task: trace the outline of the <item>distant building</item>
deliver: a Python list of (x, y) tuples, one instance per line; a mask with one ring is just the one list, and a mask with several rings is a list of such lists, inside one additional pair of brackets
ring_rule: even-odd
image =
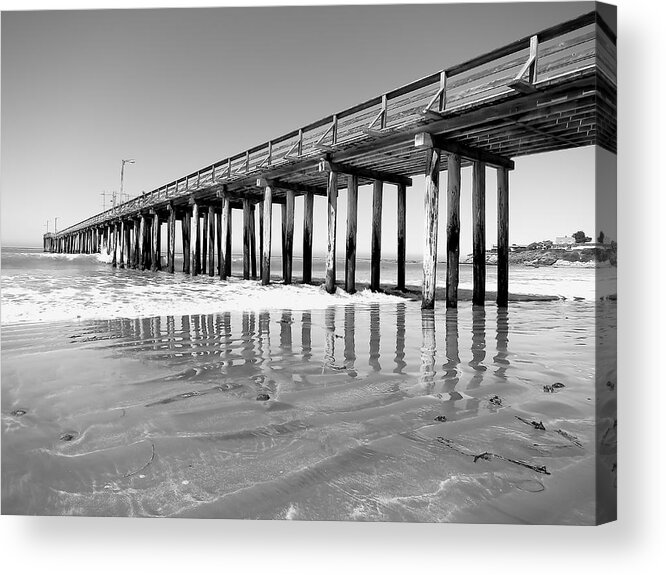
[(556, 237), (554, 244), (557, 247), (566, 247), (574, 245), (576, 243), (575, 239), (571, 236), (564, 236), (562, 237)]

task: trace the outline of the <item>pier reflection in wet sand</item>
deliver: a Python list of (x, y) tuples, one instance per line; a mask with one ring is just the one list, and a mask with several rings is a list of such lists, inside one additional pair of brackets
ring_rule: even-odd
[[(575, 369), (566, 367), (574, 332), (577, 344), (594, 310), (571, 313), (561, 305), (536, 305), (520, 310), (471, 308), (420, 310), (418, 301), (333, 307), (309, 311), (280, 310), (86, 322), (63, 330), (55, 350), (66, 367), (71, 354), (87, 354), (99, 365), (112, 358), (114, 370), (101, 370), (93, 386), (77, 388), (82, 397), (76, 400), (65, 379), (76, 377), (62, 367), (62, 388), (49, 381), (49, 402), (40, 383), (7, 392), (10, 401), (20, 402), (52, 425), (76, 429), (77, 440), (64, 445), (43, 428), (31, 441), (28, 457), (8, 462), (7, 482), (48, 464), (64, 471), (51, 480), (60, 496), (49, 495), (38, 475), (19, 483), (33, 492), (2, 501), (10, 511), (14, 503), (30, 501), (43, 513), (88, 513), (101, 508), (105, 514), (328, 519), (454, 521), (470, 489), (479, 503), (516, 487), (510, 481), (544, 481), (531, 471), (497, 463), (470, 463), (462, 453), (498, 450), (506, 433), (518, 460), (545, 462), (556, 469), (561, 457), (581, 457), (587, 452), (562, 438), (522, 438), (530, 430), (512, 414), (543, 420), (573, 418), (566, 432), (579, 438), (594, 432), (579, 422), (592, 420), (581, 407), (588, 392), (586, 374), (594, 371), (594, 349), (578, 345)], [(543, 383), (547, 369), (539, 354), (544, 345), (562, 360), (559, 373), (551, 375), (567, 382), (566, 392), (558, 393), (556, 405), (568, 404), (563, 413), (535, 413), (544, 402)], [(4, 344), (10, 348), (32, 329), (38, 338), (39, 326), (3, 330)], [(144, 473), (118, 478), (118, 470), (139, 468), (151, 444), (157, 454)], [(436, 441), (437, 436), (450, 437), (462, 445), (458, 453)], [(565, 313), (576, 325), (558, 328)], [(10, 454), (15, 436), (3, 436)], [(75, 485), (71, 484), (71, 462), (76, 462)], [(546, 335), (535, 338), (523, 335), (541, 330)], [(464, 489), (453, 476), (467, 477)], [(40, 452), (48, 461), (33, 462)], [(3, 375), (13, 367), (3, 361)], [(500, 407), (489, 399), (501, 395)], [(444, 491), (442, 481), (454, 482)]]

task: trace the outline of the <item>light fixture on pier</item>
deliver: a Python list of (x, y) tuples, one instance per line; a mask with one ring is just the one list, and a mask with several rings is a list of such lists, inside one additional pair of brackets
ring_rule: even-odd
[(126, 163), (130, 164), (134, 164), (136, 160), (132, 159), (122, 159), (121, 162), (121, 167), (120, 190), (120, 200), (121, 204), (123, 201), (123, 196), (124, 176), (124, 167)]

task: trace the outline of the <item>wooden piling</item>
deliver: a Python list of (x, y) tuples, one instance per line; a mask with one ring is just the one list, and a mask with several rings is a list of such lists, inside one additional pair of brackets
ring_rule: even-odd
[(230, 202), (231, 201), (227, 201), (227, 218), (226, 237), (225, 241), (226, 245), (225, 256), (226, 276), (232, 276), (232, 210)]
[(227, 262), (231, 257), (227, 242), (229, 224), (230, 222), (230, 213), (229, 200), (227, 194), (222, 191), (221, 196), (220, 233), (220, 279), (227, 279)]
[(481, 306), (485, 305), (486, 266), (485, 223), (485, 188), (486, 184), (485, 175), (485, 163), (476, 161), (473, 165), (472, 192), (472, 216), (473, 238), (473, 294), (472, 301), (473, 305)]
[(199, 208), (197, 202), (192, 202), (192, 211), (190, 225), (190, 276), (197, 276), (200, 272), (200, 248), (199, 235), (200, 237), (199, 228)]
[(258, 236), (259, 242), (258, 258), (259, 260), (259, 277), (263, 279), (263, 231), (264, 227), (263, 223), (264, 219), (264, 205), (263, 201), (259, 201), (257, 205), (258, 216), (259, 224), (258, 222), (259, 230)]
[(306, 193), (304, 196), (304, 210), (303, 233), (303, 283), (308, 284), (312, 282), (312, 253), (313, 231), (314, 193)]
[(175, 269), (175, 230), (176, 216), (175, 209), (171, 203), (168, 208), (167, 246), (167, 273), (174, 273)]
[(251, 216), (250, 203), (249, 199), (245, 198), (243, 200), (243, 279), (247, 280), (250, 279), (250, 220)]
[(201, 215), (201, 225), (200, 230), (201, 240), (201, 244), (200, 248), (201, 252), (201, 267), (200, 272), (205, 275), (207, 273), (208, 261), (208, 211), (203, 208)]
[[(130, 219), (125, 222), (124, 236), (123, 239), (125, 246), (125, 264), (126, 268), (132, 268), (131, 249), (131, 232), (133, 227), (133, 223)], [(95, 251), (97, 251), (97, 244), (95, 247)]]
[(285, 209), (282, 214), (285, 214), (285, 223), (284, 227), (285, 231), (284, 249), (285, 249), (284, 259), (285, 263), (284, 278), (284, 284), (292, 284), (293, 266), (293, 249), (294, 219), (295, 195), (292, 190), (287, 190), (286, 197)]
[(337, 198), (338, 194), (337, 185), (337, 172), (332, 170), (328, 172), (327, 193), (327, 206), (328, 236), (326, 266), (325, 287), (327, 292), (333, 294), (336, 290), (336, 235), (337, 213)]
[(282, 272), (282, 277), (284, 282), (286, 275), (286, 266), (287, 268), (286, 259), (286, 253), (287, 251), (286, 246), (287, 224), (287, 210), (286, 201), (280, 205), (281, 213), (281, 250)]
[(405, 291), (406, 252), (406, 185), (398, 183), (397, 188), (397, 290)]
[(382, 220), (383, 184), (382, 180), (374, 180), (373, 185), (373, 202), (372, 225), (371, 250), (371, 278), (370, 287), (372, 291), (380, 291), (381, 246)]
[(154, 213), (152, 220), (152, 237), (151, 260), (151, 271), (159, 271), (161, 268), (161, 228), (158, 214)]
[(459, 276), (460, 208), (461, 158), (456, 154), (447, 154), (447, 161), (447, 268), (446, 291), (446, 308), (457, 308)]
[(216, 238), (217, 268), (216, 274), (221, 277), (223, 272), (224, 264), (222, 245), (222, 211), (217, 211), (216, 209), (215, 216)]
[(435, 300), (438, 227), (439, 203), (439, 175), (441, 151), (435, 147), (426, 148), (425, 194), (424, 199), (424, 226), (423, 276), (422, 289), (422, 309), (433, 309)]
[(271, 247), (272, 210), (272, 188), (269, 184), (264, 187), (263, 216), (263, 234), (262, 259), (262, 285), (268, 285), (270, 282), (270, 269)]
[[(112, 267), (117, 267), (118, 263), (118, 259), (117, 255), (118, 249), (118, 224), (114, 222), (113, 227), (113, 248), (112, 263)], [(82, 253), (84, 252), (83, 245), (83, 234), (79, 234), (80, 238), (80, 247), (79, 252)]]
[(190, 239), (191, 225), (190, 227), (191, 219), (189, 211), (186, 211), (183, 215), (181, 221), (182, 242), (183, 260), (183, 267), (182, 269), (183, 273), (190, 274), (191, 266), (190, 258), (191, 250)]
[(347, 182), (348, 193), (347, 200), (347, 217), (346, 240), (345, 279), (345, 290), (352, 295), (356, 290), (355, 282), (356, 264), (357, 226), (358, 200), (358, 176), (354, 175), (347, 175)]
[(250, 208), (249, 235), (250, 241), (250, 271), (252, 279), (257, 279), (257, 265), (256, 242), (255, 211), (255, 205), (251, 203)]
[(215, 210), (213, 206), (209, 206), (208, 213), (208, 262), (208, 275), (212, 278), (215, 274)]
[(505, 168), (497, 168), (497, 207), (498, 229), (498, 255), (497, 272), (498, 276), (497, 299), (497, 305), (500, 307), (508, 307), (509, 259), (509, 185), (508, 170)]
[(146, 224), (146, 216), (141, 213), (139, 226), (138, 257), (138, 263), (140, 271), (145, 269), (145, 263), (144, 250), (145, 246)]
[(134, 242), (132, 264), (133, 269), (139, 269), (140, 265), (140, 235), (140, 224), (141, 220), (139, 218), (134, 220)]

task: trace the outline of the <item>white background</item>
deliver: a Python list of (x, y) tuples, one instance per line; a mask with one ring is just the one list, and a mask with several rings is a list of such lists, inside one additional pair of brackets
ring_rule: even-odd
[[(657, 132), (664, 127), (664, 21), (660, 3), (647, 0), (619, 0), (619, 186), (620, 306), (619, 329), (619, 522), (598, 528), (565, 527), (331, 523), (201, 520), (1, 517), (0, 522), (0, 564), (6, 573), (26, 572), (61, 573), (184, 573), (202, 570), (236, 573), (369, 573), (476, 572), (545, 574), (554, 573), (662, 573), (665, 566), (663, 524), (665, 480), (665, 376), (660, 362), (666, 355), (662, 333), (663, 303), (664, 233), (660, 233), (664, 219), (664, 145)], [(87, 2), (48, 4), (28, 1), (16, 2), (1, 0), (1, 9), (181, 6), (220, 5), (220, 2)]]

